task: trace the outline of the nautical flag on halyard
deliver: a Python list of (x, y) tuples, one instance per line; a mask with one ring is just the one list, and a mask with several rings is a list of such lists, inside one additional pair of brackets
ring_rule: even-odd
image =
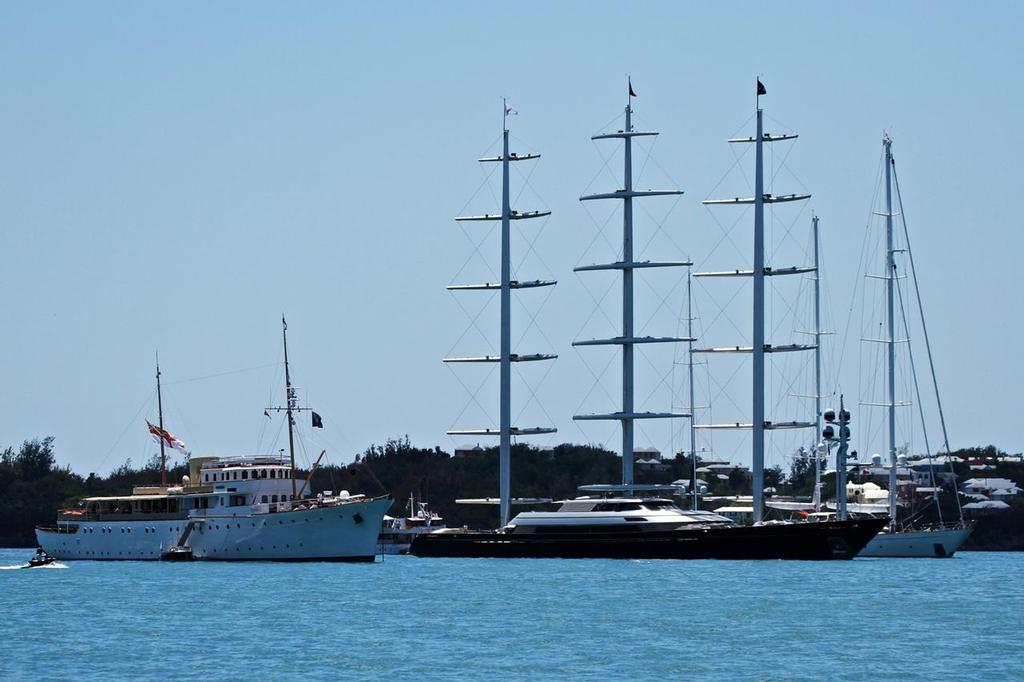
[(512, 105), (506, 100), (505, 105), (505, 115), (518, 115), (518, 111), (514, 109)]
[(269, 419), (271, 416), (268, 411), (268, 410), (265, 409), (263, 412), (263, 415)]
[(766, 89), (759, 79), (757, 79), (757, 96), (766, 95)]
[(315, 412), (311, 412), (312, 418), (312, 428), (323, 428), (322, 418), (319, 414)]
[(631, 79), (628, 79), (628, 91), (629, 97), (637, 97), (637, 95), (632, 87), (631, 83)]
[(186, 451), (186, 447), (184, 443), (169, 432), (154, 425), (146, 420), (150, 434), (158, 441), (162, 439), (165, 444), (175, 449), (182, 451)]

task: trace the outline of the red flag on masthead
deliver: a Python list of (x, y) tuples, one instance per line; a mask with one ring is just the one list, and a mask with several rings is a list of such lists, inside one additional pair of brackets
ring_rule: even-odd
[(169, 432), (147, 421), (146, 421), (150, 434), (159, 441), (163, 441), (168, 446), (182, 451), (186, 451), (186, 447), (184, 443)]

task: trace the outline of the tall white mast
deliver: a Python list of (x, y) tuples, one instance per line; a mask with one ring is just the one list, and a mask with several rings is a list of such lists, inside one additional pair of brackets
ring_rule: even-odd
[(623, 245), (622, 260), (618, 262), (577, 267), (573, 271), (621, 270), (623, 274), (622, 301), (622, 335), (617, 337), (574, 342), (573, 346), (604, 345), (622, 345), (622, 407), (620, 412), (599, 414), (575, 415), (574, 420), (616, 420), (622, 424), (622, 484), (630, 486), (633, 482), (634, 442), (634, 421), (638, 419), (689, 417), (688, 414), (653, 412), (636, 413), (634, 405), (634, 345), (641, 343), (673, 343), (689, 340), (676, 337), (635, 337), (634, 332), (633, 293), (634, 270), (638, 268), (688, 266), (692, 263), (681, 261), (663, 262), (633, 261), (633, 199), (638, 197), (680, 195), (682, 190), (634, 190), (632, 174), (632, 141), (633, 137), (656, 136), (656, 131), (634, 131), (631, 118), (632, 110), (628, 98), (633, 96), (630, 88), (625, 111), (625, 129), (612, 133), (594, 135), (591, 140), (620, 139), (624, 140), (624, 175), (623, 188), (615, 191), (582, 196), (579, 201), (614, 199), (623, 200)]
[(895, 310), (894, 306), (895, 272), (895, 264), (894, 255), (891, 171), (892, 167), (891, 139), (887, 134), (883, 139), (885, 152), (886, 212), (886, 300), (887, 334), (888, 438), (890, 460), (889, 485), (889, 511), (891, 522), (895, 527), (896, 519), (897, 485), (896, 417), (895, 372)]
[[(510, 311), (510, 227), (509, 164), (509, 133), (507, 125), (503, 125), (502, 178), (501, 262), (500, 317), (500, 363), (499, 468), (500, 521), (503, 527), (510, 517), (511, 388)], [(507, 104), (503, 109), (507, 118)]]
[[(737, 197), (726, 199), (712, 199), (701, 202), (707, 205), (754, 205), (754, 257), (752, 270), (695, 273), (695, 276), (751, 276), (753, 281), (753, 312), (752, 347), (737, 346), (694, 350), (694, 352), (725, 353), (752, 353), (752, 423), (715, 424), (697, 425), (697, 428), (752, 429), (753, 517), (755, 523), (763, 519), (764, 465), (765, 431), (786, 428), (811, 428), (815, 422), (770, 422), (765, 419), (765, 353), (811, 350), (817, 346), (797, 344), (775, 346), (765, 343), (765, 307), (764, 278), (768, 276), (814, 272), (814, 267), (767, 268), (764, 263), (764, 204), (806, 200), (810, 194), (771, 195), (764, 192), (763, 143), (795, 139), (795, 134), (772, 135), (763, 133), (762, 110), (758, 105), (756, 115), (756, 136), (730, 139), (729, 143), (755, 143), (755, 192), (753, 197)], [(758, 94), (765, 94), (758, 80)]]
[(687, 334), (688, 338), (688, 373), (690, 426), (689, 433), (690, 437), (691, 467), (690, 489), (691, 497), (691, 509), (695, 511), (698, 509), (698, 494), (696, 488), (696, 440), (695, 417), (696, 412), (693, 365), (693, 344), (694, 338), (693, 334), (692, 291), (692, 274), (688, 268), (687, 279), (687, 306), (688, 328)]
[(454, 429), (448, 431), (449, 435), (499, 435), (499, 497), (501, 526), (506, 525), (510, 518), (511, 436), (555, 433), (555, 428), (518, 428), (511, 425), (511, 363), (554, 359), (557, 355), (549, 354), (518, 355), (511, 352), (511, 289), (544, 287), (554, 285), (555, 281), (538, 280), (522, 282), (512, 280), (510, 263), (511, 221), (549, 216), (551, 211), (517, 212), (510, 207), (510, 185), (509, 180), (510, 162), (540, 158), (538, 154), (517, 155), (509, 152), (509, 132), (507, 128), (508, 102), (503, 100), (503, 139), (501, 156), (480, 158), (479, 162), (500, 162), (502, 166), (502, 206), (500, 215), (487, 214), (474, 216), (457, 217), (456, 221), (501, 221), (501, 281), (497, 283), (450, 285), (448, 290), (500, 290), (500, 356), (485, 356), (446, 358), (443, 362), (499, 362), (500, 381), (499, 392), (499, 427), (497, 431), (490, 429)]
[(753, 313), (753, 384), (752, 427), (753, 511), (754, 522), (761, 522), (763, 511), (764, 465), (764, 392), (765, 388), (764, 363), (764, 204), (763, 177), (763, 139), (762, 110), (758, 107), (756, 130), (756, 163), (754, 209)]
[(821, 347), (823, 332), (821, 326), (820, 286), (821, 280), (819, 260), (820, 256), (819, 243), (819, 218), (815, 215), (812, 219), (813, 225), (814, 270), (815, 344), (815, 413), (816, 417), (815, 428), (815, 437), (811, 449), (815, 464), (814, 511), (820, 511), (821, 491), (821, 458), (819, 454), (817, 444), (822, 432), (822, 409), (821, 405), (822, 397), (821, 387), (822, 359)]
[[(632, 138), (624, 137), (624, 186), (623, 209), (623, 262), (633, 262), (633, 234), (632, 177)], [(632, 344), (626, 342), (623, 346), (622, 369), (622, 410), (624, 415), (632, 414), (634, 410), (634, 349)], [(623, 418), (622, 423), (622, 484), (631, 484), (633, 480), (634, 446), (634, 421), (630, 418)], [(622, 334), (625, 339), (633, 338), (633, 270), (626, 267), (623, 271), (622, 304)], [(631, 103), (627, 101), (625, 112), (625, 130), (629, 132), (633, 131), (631, 120)]]

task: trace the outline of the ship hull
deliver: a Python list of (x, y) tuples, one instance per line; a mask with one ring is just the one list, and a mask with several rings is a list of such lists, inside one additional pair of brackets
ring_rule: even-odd
[(972, 530), (971, 526), (966, 528), (926, 530), (890, 533), (880, 533), (870, 540), (857, 556), (880, 558), (884, 557), (895, 558), (951, 558), (966, 541)]
[(186, 543), (194, 559), (229, 561), (338, 561), (371, 562), (375, 559), (380, 524), (392, 500), (380, 499), (349, 503), (338, 506), (265, 514), (196, 517), (165, 520), (60, 522), (56, 528), (37, 528), (36, 535), (40, 546), (50, 555), (63, 560), (158, 560), (175, 546), (190, 522), (194, 525)]
[(852, 559), (885, 524), (887, 520), (870, 519), (809, 524), (791, 524), (686, 528), (667, 531), (630, 530), (593, 532), (567, 531), (535, 533), (515, 533), (459, 531), (422, 535), (413, 540), (411, 554), (423, 557), (675, 559), (769, 560), (774, 559), (815, 560)]

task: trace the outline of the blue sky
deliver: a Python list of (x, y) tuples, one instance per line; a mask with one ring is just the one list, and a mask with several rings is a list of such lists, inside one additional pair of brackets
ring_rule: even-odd
[[(611, 334), (619, 314), (612, 275), (573, 275), (575, 264), (615, 258), (615, 206), (580, 205), (581, 193), (618, 187), (619, 148), (588, 139), (622, 116), (626, 73), (633, 75), (637, 123), (663, 134), (638, 152), (645, 182), (685, 189), (682, 200), (651, 200), (636, 229), (649, 258), (691, 257), (700, 269), (749, 266), (750, 214), (703, 208), (701, 198), (745, 193), (753, 162), (723, 141), (752, 127), (754, 77), (762, 74), (768, 128), (800, 132), (797, 144), (775, 151), (777, 193), (809, 190), (810, 205), (772, 217), (773, 263), (793, 266), (805, 253), (812, 209), (822, 217), (829, 315), (839, 333), (829, 339), (830, 386), (862, 400), (856, 321), (844, 337), (878, 170), (882, 131), (891, 130), (953, 446), (989, 444), (1020, 452), (1024, 442), (1016, 426), (1020, 323), (1019, 134), (1022, 10), (1016, 4), (882, 3), (685, 4), (681, 3), (234, 3), (7, 3), (0, 7), (0, 217), (3, 265), (0, 275), (0, 444), (55, 434), (60, 461), (82, 471), (103, 471), (153, 453), (142, 419), (154, 419), (152, 365), (158, 349), (164, 371), (168, 426), (198, 454), (247, 454), (281, 447), (280, 420), (268, 423), (261, 410), (280, 401), (280, 314), (287, 314), (296, 382), (327, 424), (306, 446), (340, 461), (389, 436), (408, 434), (418, 445), (452, 447), (446, 428), (495, 423), (494, 374), (442, 365), (441, 356), (496, 344), (497, 303), (486, 294), (451, 296), (444, 285), (477, 279), (496, 266), (497, 234), (454, 224), (458, 211), (495, 208), (485, 173), (474, 160), (499, 140), (501, 96), (508, 95), (520, 113), (509, 120), (515, 148), (544, 154), (534, 168), (512, 175), (521, 208), (550, 208), (552, 218), (516, 234), (514, 264), (522, 277), (556, 277), (554, 290), (523, 293), (513, 310), (519, 351), (560, 353), (553, 367), (526, 367), (517, 381), (514, 413), (524, 425), (555, 424), (561, 432), (543, 442), (584, 441), (618, 445), (617, 425), (574, 425), (572, 413), (613, 410), (618, 378), (613, 351), (571, 349), (573, 339)], [(707, 284), (693, 289), (709, 343), (737, 342), (748, 329), (742, 284)], [(638, 284), (638, 326), (653, 334), (675, 334), (686, 295), (678, 271)], [(684, 404), (672, 348), (638, 360), (638, 404), (651, 410)], [(741, 421), (748, 364), (713, 359), (711, 401), (718, 420)], [(682, 448), (684, 425), (649, 427), (636, 445)], [(785, 301), (807, 299), (781, 288), (773, 294), (773, 327), (791, 333)], [(749, 462), (749, 446), (723, 439), (713, 447), (723, 458)], [(778, 378), (771, 388), (787, 418), (805, 417)], [(768, 462), (783, 464), (793, 441), (775, 443)]]

